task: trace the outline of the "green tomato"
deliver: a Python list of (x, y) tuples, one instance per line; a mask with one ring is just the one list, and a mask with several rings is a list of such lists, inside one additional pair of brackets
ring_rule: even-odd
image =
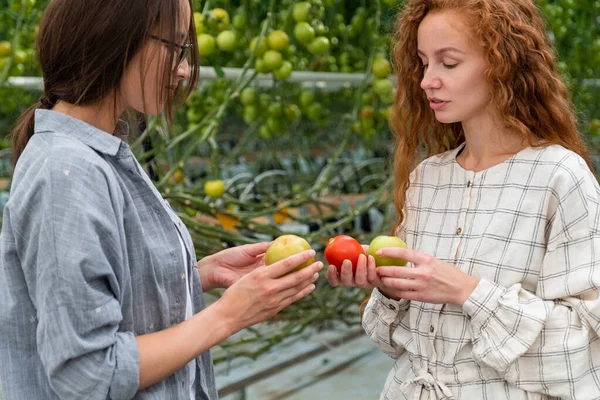
[(279, 118), (274, 118), (270, 117), (266, 119), (266, 124), (270, 132), (276, 133), (280, 133), (283, 132), (284, 125), (283, 124), (281, 119)]
[(227, 11), (221, 8), (214, 8), (209, 13), (210, 22), (215, 26), (218, 31), (222, 31), (228, 28), (230, 23), (230, 19), (229, 15)]
[(357, 31), (361, 31), (364, 29), (365, 25), (365, 21), (366, 19), (364, 15), (359, 13), (360, 14), (355, 14), (351, 19), (350, 23), (352, 28)]
[(402, 259), (389, 257), (380, 257), (375, 254), (380, 249), (393, 247), (408, 248), (405, 242), (399, 238), (395, 236), (391, 236), (381, 235), (373, 239), (369, 245), (369, 255), (373, 256), (375, 260), (377, 266), (406, 266), (407, 261)]
[(292, 11), (292, 15), (295, 21), (298, 22), (304, 22), (308, 20), (310, 16), (311, 6), (311, 4), (307, 2), (300, 2), (296, 4), (295, 4)]
[(234, 15), (232, 22), (232, 26), (237, 30), (241, 31), (247, 28), (247, 15), (245, 11), (240, 11)]
[(245, 123), (249, 124), (256, 121), (257, 120), (259, 115), (259, 111), (256, 105), (248, 105), (244, 107), (243, 112), (243, 119)]
[(274, 102), (269, 105), (267, 112), (267, 115), (270, 117), (277, 118), (282, 116), (283, 114), (283, 108), (281, 104), (277, 102)]
[(374, 128), (375, 124), (375, 120), (372, 118), (366, 118), (368, 119), (363, 119), (360, 121), (362, 130), (370, 130)]
[(316, 102), (314, 102), (307, 108), (306, 113), (309, 119), (314, 120), (318, 120), (321, 115), (322, 111), (322, 107), (320, 103)]
[(272, 101), (271, 96), (267, 93), (261, 93), (259, 96), (259, 104), (262, 109), (268, 109)]
[(283, 51), (288, 47), (289, 43), (289, 37), (284, 31), (280, 30), (275, 30), (268, 35), (267, 40), (268, 46), (272, 49), (278, 51)]
[(264, 53), (262, 57), (265, 67), (270, 71), (275, 70), (282, 66), (283, 62), (283, 58), (282, 54), (277, 51), (273, 50), (269, 50)]
[(17, 64), (13, 64), (10, 71), (10, 75), (15, 76), (21, 76), (23, 75), (25, 71), (25, 67), (23, 64), (19, 63)]
[(312, 91), (308, 90), (302, 90), (300, 94), (299, 100), (300, 106), (306, 109), (315, 102), (315, 95)]
[(258, 132), (259, 136), (263, 139), (270, 139), (271, 137), (271, 133), (266, 125), (261, 125), (258, 130)]
[(300, 108), (295, 104), (289, 104), (286, 106), (285, 113), (285, 117), (290, 121), (296, 121), (300, 119), (302, 115)]
[(252, 105), (257, 103), (258, 99), (258, 92), (255, 88), (249, 87), (245, 87), (240, 94), (240, 100), (242, 104), (247, 105)]
[(294, 28), (294, 37), (300, 42), (306, 45), (312, 42), (316, 35), (314, 28), (306, 22), (298, 22)]
[(373, 81), (373, 92), (379, 96), (383, 97), (390, 94), (389, 93), (393, 91), (394, 87), (392, 81), (386, 78), (378, 78)]
[(8, 41), (0, 41), (0, 57), (7, 57), (11, 55), (12, 53), (12, 46), (10, 42)]
[(202, 33), (197, 37), (198, 45), (198, 51), (201, 56), (207, 56), (215, 52), (216, 46), (215, 38), (209, 34)]
[(291, 62), (287, 60), (284, 60), (281, 66), (273, 72), (276, 79), (280, 80), (284, 80), (290, 77), (291, 74), (293, 70), (293, 66)]
[(391, 74), (392, 70), (392, 68), (390, 62), (384, 58), (377, 58), (373, 63), (372, 68), (372, 72), (375, 77), (380, 78), (386, 78)]
[(312, 26), (315, 30), (316, 34), (319, 36), (323, 36), (325, 35), (329, 32), (329, 28), (321, 21), (314, 21)]
[(265, 74), (269, 72), (269, 70), (266, 66), (263, 59), (261, 58), (256, 58), (255, 63), (255, 69), (258, 73)]
[(249, 47), (250, 51), (253, 52), (258, 57), (262, 56), (268, 49), (267, 39), (263, 37), (257, 47), (257, 44), (259, 37), (254, 37), (251, 41)]
[(233, 51), (236, 47), (236, 36), (234, 32), (229, 30), (226, 30), (219, 33), (216, 39), (216, 42), (219, 49), (223, 51), (229, 51), (227, 52)]
[(330, 45), (329, 39), (328, 38), (323, 36), (319, 36), (314, 39), (307, 47), (309, 51), (313, 54), (320, 55), (325, 53), (329, 51)]

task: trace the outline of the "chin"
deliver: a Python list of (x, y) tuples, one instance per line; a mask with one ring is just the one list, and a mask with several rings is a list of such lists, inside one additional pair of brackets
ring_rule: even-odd
[(435, 116), (437, 121), (441, 123), (448, 124), (461, 122), (462, 120), (458, 118), (454, 117), (450, 115), (443, 115), (436, 114)]

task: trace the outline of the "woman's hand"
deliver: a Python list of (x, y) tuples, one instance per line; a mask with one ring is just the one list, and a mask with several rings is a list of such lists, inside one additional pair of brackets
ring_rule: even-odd
[(271, 242), (262, 242), (260, 243), (238, 246), (224, 250), (204, 258), (198, 262), (198, 269), (204, 292), (217, 288), (227, 288), (236, 282), (243, 276), (253, 271), (258, 267), (263, 266), (265, 253)]
[(376, 253), (377, 256), (399, 258), (412, 262), (415, 268), (392, 266), (384, 266), (377, 268), (377, 272), (383, 283), (389, 289), (384, 292), (388, 297), (405, 299), (437, 304), (447, 303), (462, 306), (478, 284), (480, 280), (459, 270), (456, 266), (439, 260), (429, 255), (414, 250), (402, 248), (383, 248)]
[(377, 273), (374, 257), (362, 255), (359, 256), (355, 275), (353, 273), (351, 260), (344, 260), (340, 272), (335, 265), (329, 265), (327, 272), (327, 278), (331, 286), (335, 287), (341, 285), (352, 287), (359, 287), (365, 289), (371, 289), (383, 285), (383, 284)]
[(305, 268), (291, 273), (296, 267), (307, 261), (316, 254), (313, 250), (307, 250), (270, 265), (258, 268), (243, 276), (226, 290), (218, 301), (225, 318), (233, 324), (239, 330), (265, 320), (275, 315), (284, 308), (312, 292), (315, 288), (313, 282), (318, 279), (318, 273), (324, 265), (320, 262), (316, 262)]

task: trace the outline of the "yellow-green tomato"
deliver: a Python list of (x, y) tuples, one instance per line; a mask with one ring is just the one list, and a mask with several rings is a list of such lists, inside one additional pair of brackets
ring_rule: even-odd
[(223, 181), (219, 180), (208, 180), (210, 181), (206, 181), (204, 185), (204, 189), (206, 194), (213, 198), (217, 198), (221, 196), (225, 191), (225, 185)]
[[(311, 248), (310, 244), (304, 239), (296, 235), (290, 234), (286, 234), (275, 239), (268, 248), (265, 254), (265, 264), (270, 265), (306, 250), (310, 250)], [(296, 267), (292, 272), (308, 267), (316, 261), (312, 258)]]
[(406, 266), (407, 261), (402, 259), (390, 257), (380, 257), (375, 255), (377, 251), (383, 248), (396, 247), (407, 248), (406, 243), (401, 239), (395, 236), (380, 235), (374, 238), (371, 242), (369, 246), (369, 255), (373, 256), (375, 260), (377, 266)]
[(275, 30), (268, 35), (267, 40), (268, 48), (279, 51), (283, 51), (288, 47), (289, 43), (289, 37), (284, 31), (280, 30)]

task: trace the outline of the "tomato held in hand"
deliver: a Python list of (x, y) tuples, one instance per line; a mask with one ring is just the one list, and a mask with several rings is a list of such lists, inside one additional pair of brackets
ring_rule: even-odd
[(330, 239), (325, 249), (324, 253), (327, 260), (330, 265), (335, 265), (339, 272), (341, 269), (343, 261), (347, 259), (351, 261), (353, 272), (356, 271), (358, 260), (360, 254), (366, 254), (360, 243), (355, 239), (347, 235), (339, 235)]
[[(306, 250), (310, 250), (311, 248), (310, 244), (304, 239), (296, 235), (290, 234), (285, 234), (275, 239), (269, 246), (265, 254), (265, 264), (270, 265)], [(295, 268), (292, 272), (308, 267), (315, 262), (314, 257)]]

